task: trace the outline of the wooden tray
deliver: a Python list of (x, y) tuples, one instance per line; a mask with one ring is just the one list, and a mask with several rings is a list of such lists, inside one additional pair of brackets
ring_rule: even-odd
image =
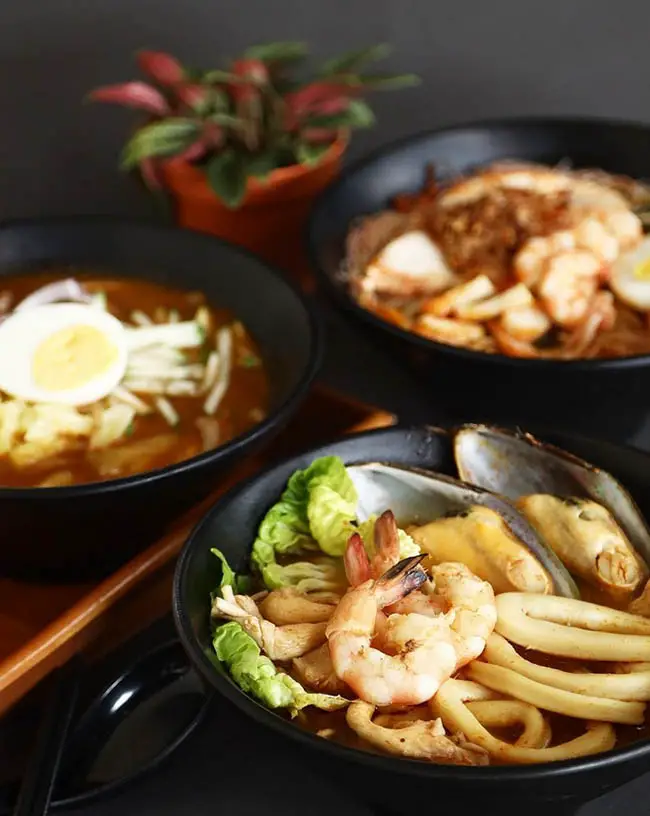
[(242, 463), (225, 483), (221, 484), (210, 497), (179, 520), (166, 535), (107, 579), (96, 585), (35, 585), (0, 579), (0, 715), (4, 712), (54, 669), (82, 650), (91, 659), (107, 652), (169, 611), (171, 588), (175, 559), (192, 527), (216, 497), (242, 478), (250, 476), (267, 462), (291, 454), (302, 448), (344, 433), (388, 426), (396, 422), (393, 415), (359, 403), (319, 386), (308, 399), (292, 423), (263, 453)]

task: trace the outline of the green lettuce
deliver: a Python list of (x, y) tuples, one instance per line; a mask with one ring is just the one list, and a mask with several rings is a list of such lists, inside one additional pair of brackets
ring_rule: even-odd
[(233, 621), (220, 626), (214, 631), (213, 646), (218, 659), (225, 665), (234, 681), (244, 692), (250, 694), (270, 709), (287, 708), (293, 716), (303, 708), (310, 705), (329, 711), (341, 708), (349, 704), (348, 700), (340, 696), (312, 693), (308, 692), (296, 681), (288, 675), (278, 671), (270, 659), (263, 655), (255, 641), (247, 634), (239, 623)]
[[(338, 456), (319, 457), (306, 469), (297, 471), (291, 476), (279, 500), (267, 513), (261, 523), (252, 549), (252, 561), (261, 574), (265, 585), (270, 589), (286, 586), (296, 586), (294, 579), (287, 574), (286, 568), (277, 564), (277, 555), (297, 554), (317, 549), (333, 556), (339, 556), (343, 554), (347, 540), (355, 528), (357, 497), (356, 490), (343, 462)], [(313, 574), (308, 577), (321, 581), (328, 580), (326, 576), (322, 576), (322, 567), (312, 567)]]
[(244, 575), (237, 575), (231, 568), (222, 552), (216, 548), (212, 548), (211, 551), (221, 562), (222, 568), (222, 574), (219, 586), (219, 590), (226, 586), (231, 586), (236, 594), (246, 594), (250, 588), (251, 582), (250, 576)]

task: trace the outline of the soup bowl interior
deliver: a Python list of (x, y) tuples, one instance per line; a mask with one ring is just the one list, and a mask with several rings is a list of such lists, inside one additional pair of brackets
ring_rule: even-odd
[[(210, 595), (220, 580), (220, 565), (209, 549), (218, 545), (235, 571), (248, 573), (250, 552), (261, 518), (281, 493), (290, 475), (322, 455), (338, 455), (348, 464), (372, 461), (383, 461), (456, 475), (449, 436), (445, 430), (430, 428), (397, 428), (355, 435), (297, 456), (269, 469), (223, 496), (193, 531), (179, 559), (174, 580), (173, 610), (180, 639), (203, 680), (259, 723), (275, 730), (280, 738), (294, 740), (304, 753), (313, 751), (316, 767), (383, 812), (410, 813), (418, 801), (454, 802), (454, 808), (481, 806), (484, 812), (521, 813), (534, 798), (538, 804), (553, 804), (553, 812), (574, 813), (580, 803), (587, 802), (635, 777), (650, 766), (650, 741), (644, 741), (599, 755), (578, 760), (532, 766), (454, 767), (380, 755), (345, 747), (305, 731), (281, 715), (268, 710), (240, 691), (224, 670), (211, 648)], [(538, 436), (610, 471), (622, 481), (636, 499), (643, 513), (650, 518), (650, 457), (634, 450), (581, 438), (540, 432)]]
[(358, 305), (350, 295), (341, 271), (345, 258), (345, 239), (352, 225), (360, 218), (389, 208), (395, 196), (405, 193), (417, 193), (424, 185), (428, 168), (432, 167), (441, 181), (469, 173), (498, 160), (514, 159), (552, 165), (565, 161), (577, 168), (599, 168), (609, 172), (639, 178), (650, 178), (650, 127), (642, 124), (596, 119), (573, 119), (528, 118), (489, 121), (446, 128), (417, 134), (387, 145), (344, 171), (338, 180), (320, 197), (312, 211), (307, 236), (310, 259), (319, 280), (336, 300), (356, 317), (419, 349), (465, 361), (501, 366), (555, 370), (564, 368), (590, 370), (645, 366), (650, 363), (650, 355), (608, 360), (580, 360), (568, 361), (520, 359), (450, 346), (411, 333), (378, 318)]
[(235, 461), (263, 444), (286, 424), (306, 394), (318, 368), (322, 351), (320, 324), (308, 304), (286, 279), (255, 257), (214, 238), (187, 231), (103, 218), (71, 218), (7, 223), (0, 227), (0, 277), (60, 268), (62, 276), (80, 271), (124, 279), (146, 279), (166, 286), (203, 292), (208, 303), (228, 310), (245, 325), (258, 346), (269, 383), (269, 408), (266, 418), (250, 430), (209, 451), (176, 464), (124, 478), (69, 487), (41, 488), (0, 488), (0, 513), (3, 544), (0, 548), (0, 574), (18, 577), (73, 581), (104, 575), (154, 539), (173, 518), (212, 491), (218, 479)]

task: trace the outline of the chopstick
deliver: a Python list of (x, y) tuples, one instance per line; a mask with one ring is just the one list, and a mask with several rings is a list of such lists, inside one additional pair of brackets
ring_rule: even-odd
[(36, 737), (34, 748), (24, 775), (14, 810), (12, 816), (45, 816), (49, 810), (50, 802), (78, 694), (80, 678), (80, 660), (75, 658), (50, 676), (51, 691), (47, 703), (47, 708)]

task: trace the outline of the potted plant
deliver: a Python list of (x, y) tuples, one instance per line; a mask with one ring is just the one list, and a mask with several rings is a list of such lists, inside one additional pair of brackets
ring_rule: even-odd
[(166, 190), (173, 199), (180, 226), (210, 232), (247, 247), (277, 263), (288, 263), (299, 246), (299, 236), (312, 201), (335, 177), (352, 130), (370, 126), (375, 120), (371, 109), (363, 97), (368, 91), (415, 84), (415, 75), (365, 74), (366, 66), (389, 53), (386, 46), (376, 46), (330, 59), (307, 76), (300, 70), (309, 50), (302, 42), (283, 42), (252, 46), (224, 70), (193, 70), (165, 52), (140, 51), (137, 56), (138, 66), (147, 79), (98, 88), (90, 93), (89, 100), (114, 103), (140, 111), (143, 117), (124, 147), (121, 164), (125, 170), (138, 170), (149, 189)]

